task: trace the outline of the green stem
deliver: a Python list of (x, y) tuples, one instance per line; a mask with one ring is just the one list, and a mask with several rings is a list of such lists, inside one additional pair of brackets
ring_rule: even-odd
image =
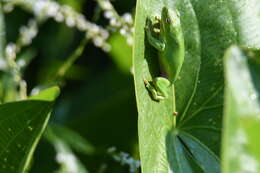
[(175, 88), (173, 83), (172, 85), (172, 93), (173, 107), (173, 111), (172, 109), (173, 115), (173, 126), (175, 129), (176, 125), (176, 118), (178, 113), (176, 111), (176, 103), (175, 92)]
[(81, 41), (80, 45), (77, 48), (72, 54), (61, 66), (58, 70), (56, 74), (55, 73), (54, 77), (55, 75), (54, 80), (59, 80), (63, 78), (66, 73), (69, 69), (80, 56), (82, 54), (85, 47), (88, 41), (87, 38), (85, 38)]

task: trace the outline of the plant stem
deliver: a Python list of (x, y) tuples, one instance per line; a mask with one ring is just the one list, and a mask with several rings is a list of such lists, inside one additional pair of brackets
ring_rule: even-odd
[(173, 99), (172, 97), (173, 101), (173, 108), (172, 113), (173, 111), (173, 126), (175, 129), (176, 125), (176, 117), (178, 113), (176, 111), (176, 105), (175, 92), (175, 88), (173, 83), (172, 85), (172, 93)]
[(88, 41), (86, 38), (83, 38), (83, 39), (80, 44), (77, 48), (67, 60), (63, 63), (59, 69), (58, 68), (57, 74), (53, 75), (56, 77), (52, 80), (58, 80), (63, 78), (66, 73), (69, 69), (74, 63), (81, 55), (82, 54), (85, 47)]

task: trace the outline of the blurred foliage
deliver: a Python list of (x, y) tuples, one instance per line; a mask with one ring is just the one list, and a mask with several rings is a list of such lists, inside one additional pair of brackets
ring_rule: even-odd
[[(129, 172), (128, 166), (122, 166), (117, 162), (107, 153), (107, 149), (114, 146), (117, 150), (127, 152), (138, 160), (137, 139), (137, 113), (134, 92), (134, 87), (133, 78), (130, 72), (131, 66), (131, 48), (127, 45), (125, 40), (117, 34), (113, 34), (110, 40), (112, 47), (112, 51), (108, 54), (88, 43), (82, 55), (69, 70), (61, 82), (61, 94), (55, 106), (52, 117), (51, 124), (62, 126), (70, 129), (82, 138), (89, 142), (89, 145), (94, 146), (94, 150), (91, 154), (75, 149), (71, 148), (81, 162), (89, 172)], [(28, 83), (28, 88), (29, 92), (37, 86), (51, 85), (50, 80), (55, 70), (69, 57), (78, 46), (84, 35), (75, 29), (68, 28), (66, 25), (57, 23), (52, 20), (47, 20), (39, 27), (39, 34), (32, 44), (29, 48), (24, 48), (19, 56), (28, 56), (28, 60), (32, 60), (28, 67), (26, 68), (24, 77)], [(31, 172), (40, 173), (53, 172), (59, 169), (59, 166), (55, 159), (56, 152), (54, 146), (45, 138), (43, 138), (37, 148), (34, 158)], [(100, 11), (95, 1), (87, 0), (58, 0), (62, 4), (67, 4), (85, 15), (87, 19), (95, 19), (97, 23), (101, 24), (105, 26), (106, 22), (101, 14), (96, 13)], [(31, 14), (19, 8), (15, 8), (14, 12), (6, 14), (7, 32), (7, 41), (14, 41), (17, 37), (20, 27), (33, 17)], [(119, 13), (124, 12), (132, 12), (136, 2), (131, 0), (118, 1), (112, 1)]]
[(131, 47), (127, 44), (126, 40), (123, 36), (118, 33), (112, 35), (109, 41), (110, 45), (111, 45), (111, 49), (110, 53), (113, 60), (121, 71), (128, 73), (131, 71), (132, 59), (131, 60), (132, 55), (132, 51)]

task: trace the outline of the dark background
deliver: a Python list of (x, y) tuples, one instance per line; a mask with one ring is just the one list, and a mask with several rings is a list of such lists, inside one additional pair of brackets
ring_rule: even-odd
[[(129, 172), (128, 166), (123, 166), (119, 163), (113, 160), (111, 156), (106, 152), (108, 148), (114, 146), (119, 151), (125, 151), (138, 160), (137, 125), (137, 113), (134, 92), (133, 77), (130, 72), (131, 64), (131, 48), (126, 45), (126, 40), (114, 32), (109, 40), (112, 46), (112, 51), (107, 53), (96, 47), (90, 42), (86, 46), (83, 54), (70, 69), (60, 84), (61, 88), (61, 94), (57, 101), (51, 118), (50, 125), (55, 124), (59, 124), (74, 130), (92, 144), (95, 148), (95, 152), (91, 154), (84, 154), (74, 151), (78, 157), (87, 169), (91, 172), (98, 172), (102, 165), (106, 167), (105, 172), (117, 173), (118, 172)], [(53, 72), (75, 49), (79, 44), (85, 34), (73, 28), (68, 28), (65, 24), (57, 23), (54, 20), (50, 19), (41, 24), (39, 29), (39, 33), (30, 46), (21, 50), (32, 52), (35, 56), (33, 60), (26, 69), (24, 76), (28, 84), (29, 92), (36, 86), (43, 85), (49, 85)], [(43, 137), (35, 153), (31, 172), (36, 173), (48, 173), (58, 169), (59, 165), (55, 162), (55, 151), (52, 145)], [(94, 0), (58, 0), (62, 4), (68, 4), (78, 11), (84, 14), (87, 19), (105, 27), (108, 21), (104, 19), (102, 13)], [(33, 17), (29, 12), (17, 7), (14, 11), (6, 15), (7, 31), (8, 42), (16, 40), (18, 35), (20, 26), (27, 24), (28, 20)], [(112, 2), (120, 15), (128, 11), (133, 14), (135, 3), (133, 0), (117, 0)]]

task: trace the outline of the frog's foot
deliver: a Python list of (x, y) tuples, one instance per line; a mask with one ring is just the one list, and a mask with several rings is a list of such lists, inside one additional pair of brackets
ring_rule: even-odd
[(167, 88), (171, 85), (171, 83), (167, 78), (163, 77), (157, 77), (154, 79), (155, 85), (159, 91), (160, 90), (162, 92), (166, 92)]
[(161, 16), (155, 16), (154, 19), (156, 23), (160, 23), (161, 21)]
[(160, 24), (161, 26), (161, 20), (160, 16), (154, 16), (152, 20), (152, 24), (150, 28), (152, 28), (152, 31), (157, 34), (160, 34), (161, 31), (160, 26), (161, 28)]
[(170, 83), (166, 78), (158, 77), (159, 78), (155, 78), (154, 82), (152, 84), (146, 80), (144, 80), (145, 86), (150, 93), (153, 100), (158, 101), (160, 101), (166, 99), (168, 97), (167, 90), (167, 89), (170, 84)]

